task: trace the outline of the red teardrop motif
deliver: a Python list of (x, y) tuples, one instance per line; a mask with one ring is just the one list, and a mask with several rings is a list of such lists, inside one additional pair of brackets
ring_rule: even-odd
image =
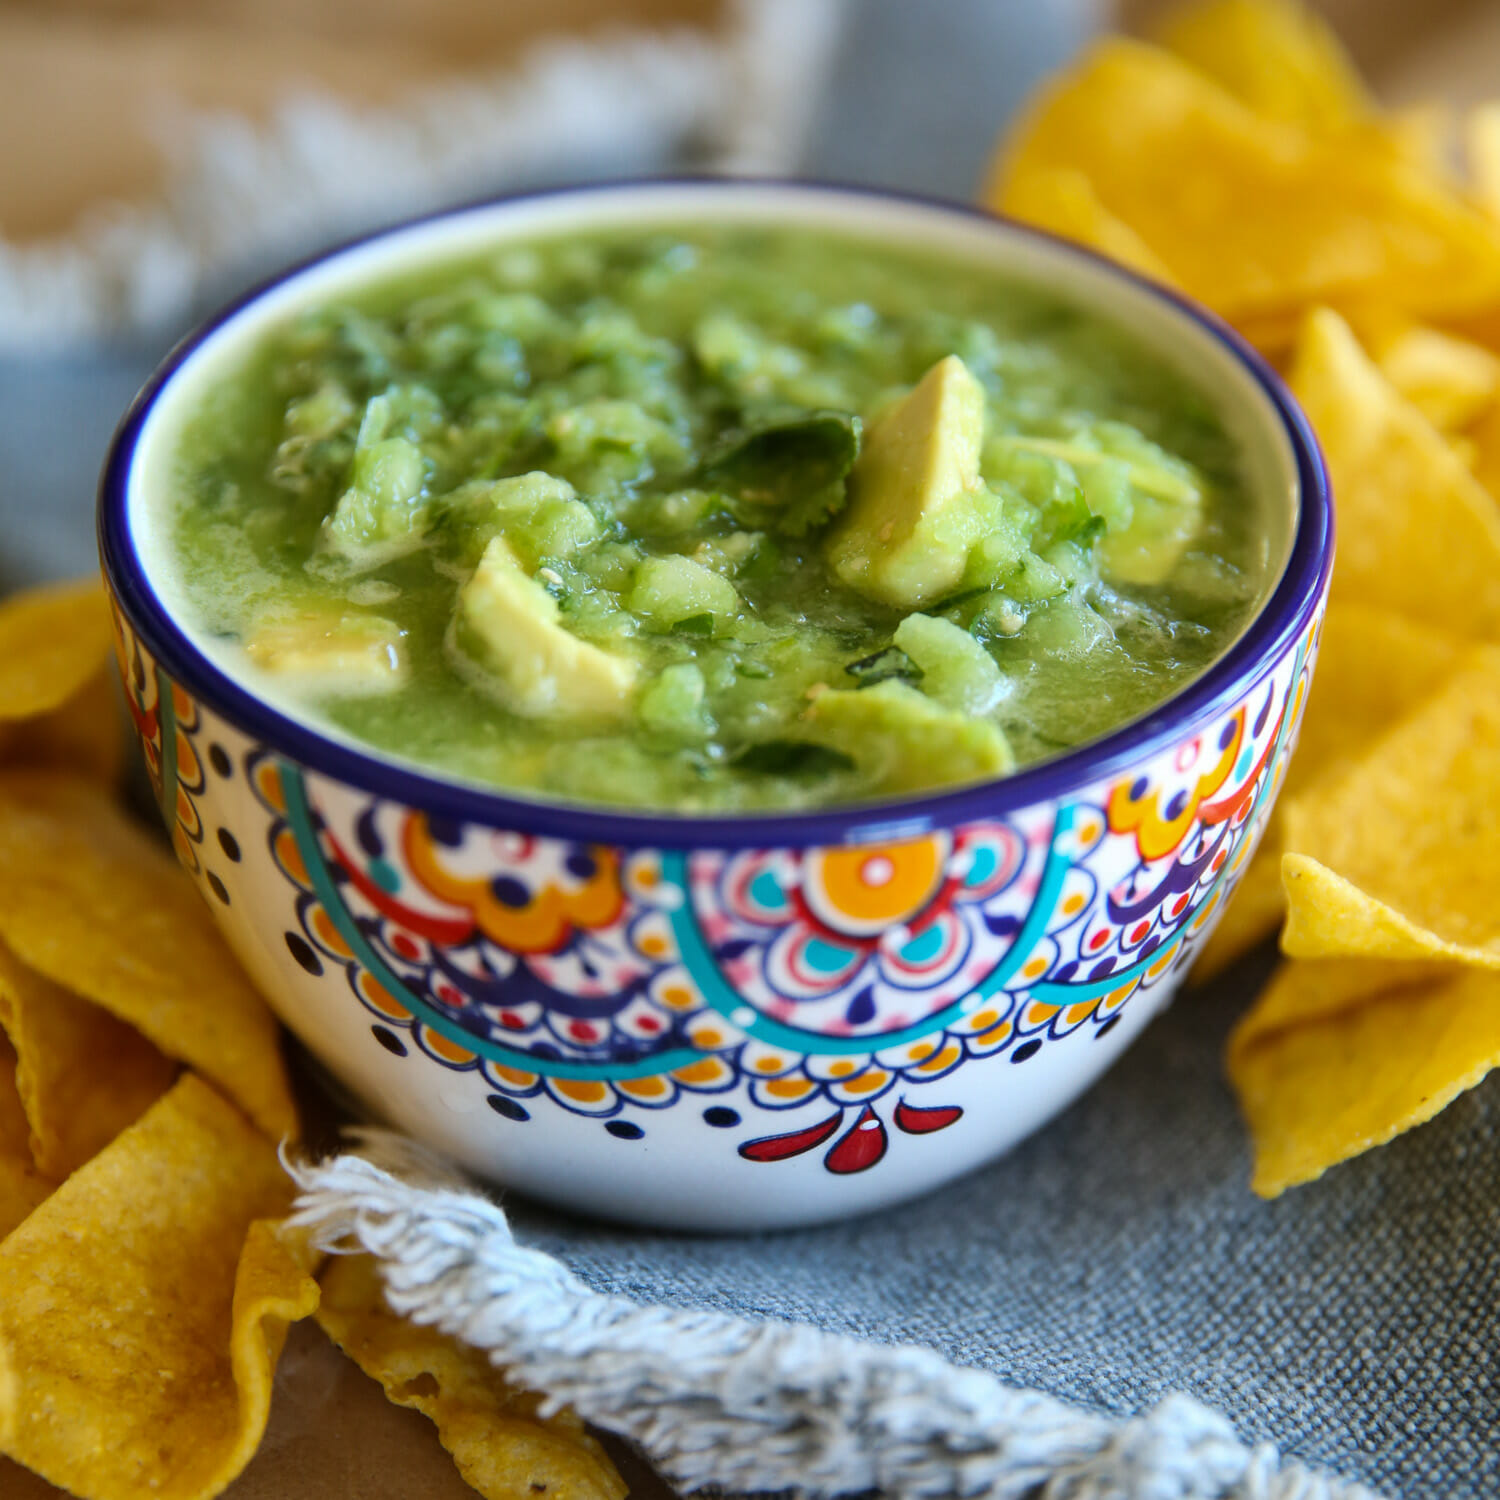
[(884, 1156), (888, 1143), (885, 1128), (870, 1106), (866, 1105), (855, 1124), (829, 1151), (825, 1159), (825, 1168), (834, 1173), (844, 1175), (860, 1172), (874, 1166)]
[(760, 1138), (741, 1144), (738, 1149), (740, 1155), (750, 1161), (774, 1162), (804, 1153), (820, 1145), (834, 1133), (844, 1116), (841, 1111), (816, 1124), (790, 1133)]
[(921, 1135), (941, 1130), (956, 1122), (963, 1114), (963, 1107), (915, 1107), (907, 1104), (904, 1099), (898, 1102), (894, 1114), (894, 1123), (904, 1132), (916, 1135)]

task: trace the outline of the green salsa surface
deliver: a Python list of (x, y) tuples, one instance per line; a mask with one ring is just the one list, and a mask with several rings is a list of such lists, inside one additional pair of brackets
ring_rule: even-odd
[(380, 749), (446, 774), (544, 798), (685, 811), (804, 807), (907, 794), (1002, 773), (1091, 739), (1144, 712), (1203, 670), (1242, 629), (1264, 586), (1266, 531), (1245, 490), (1238, 454), (1208, 400), (1103, 320), (976, 265), (803, 229), (741, 226), (607, 234), (525, 244), (361, 288), (276, 327), (242, 366), (198, 401), (175, 451), (167, 553), (191, 623), (219, 640), (272, 699)]

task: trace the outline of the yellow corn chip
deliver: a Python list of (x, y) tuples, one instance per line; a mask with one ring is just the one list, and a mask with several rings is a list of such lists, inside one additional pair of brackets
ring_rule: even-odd
[(1363, 756), (1370, 742), (1428, 697), (1453, 669), (1466, 648), (1458, 638), (1369, 606), (1344, 604), (1329, 607), (1323, 627), (1316, 671), (1295, 754), (1288, 768), (1271, 823), (1220, 924), (1193, 967), (1194, 980), (1202, 983), (1269, 936), (1280, 926), (1286, 907), (1281, 875), (1283, 809)]
[[(1438, 977), (1424, 967), (1351, 962), (1294, 963), (1285, 965), (1231, 1043), (1228, 1069), (1255, 1142), (1254, 1191), (1267, 1198), (1320, 1176), (1328, 1167), (1381, 1144), (1433, 1117), (1461, 1092), (1476, 1085), (1500, 1060), (1500, 977), (1488, 973), (1448, 969)], [(1296, 1024), (1253, 1024), (1261, 1011), (1307, 1018)]]
[(214, 1495), (238, 1473), (258, 1443), (267, 1416), (271, 1371), (287, 1321), (312, 1311), (318, 1290), (293, 1253), (253, 1223), (285, 1211), (291, 1190), (271, 1144), (205, 1083), (187, 1074), (146, 1115), (69, 1179), (0, 1245), (0, 1363), (11, 1381), (0, 1380), (0, 1450), (83, 1500), (193, 1500)]
[(1376, 997), (1433, 985), (1451, 978), (1457, 972), (1452, 965), (1438, 962), (1395, 964), (1375, 959), (1333, 959), (1281, 962), (1272, 979), (1232, 1031), (1225, 1052), (1232, 1066), (1236, 1058), (1278, 1033), (1348, 1014)]
[(1345, 321), (1325, 308), (1308, 318), (1291, 376), (1291, 386), (1313, 423), (1325, 454), (1339, 508), (1339, 549), (1332, 590), (1335, 600), (1379, 607), (1470, 638), (1500, 634), (1500, 509), (1421, 413), (1401, 398), (1362, 351)]
[(1335, 604), (1328, 609), (1323, 626), (1312, 689), (1282, 793), (1284, 803), (1325, 778), (1336, 775), (1364, 757), (1373, 738), (1390, 728), (1438, 689), (1466, 655), (1465, 643), (1458, 637), (1364, 604)]
[(0, 720), (20, 720), (40, 716), (60, 708), (95, 678), (112, 658), (113, 646), (109, 609), (102, 586), (96, 578), (30, 590), (0, 602)]
[(29, 970), (0, 943), (0, 1026), (9, 1036), (19, 1060), (16, 1078), (30, 1127), (31, 1150), (36, 1166), (47, 1175), (59, 1179), (74, 1171), (136, 1119), (171, 1085), (177, 1067), (134, 1029)]
[(543, 1419), (537, 1415), (540, 1398), (511, 1386), (481, 1350), (397, 1316), (387, 1307), (375, 1262), (364, 1255), (333, 1258), (323, 1274), (318, 1323), (359, 1367), (382, 1384), (390, 1401), (415, 1408), (432, 1420), (464, 1479), (487, 1500), (534, 1500), (543, 1493), (551, 1500), (621, 1500), (627, 1490), (610, 1461), (573, 1414), (565, 1412)]
[(1371, 117), (1374, 107), (1357, 73), (1331, 27), (1308, 9), (1284, 0), (1213, 0), (1176, 11), (1158, 33), (1162, 44), (1217, 82), (1258, 114), (1322, 131), (1341, 129)]
[(1363, 132), (1375, 132), (1383, 144), (1429, 175), (1440, 179), (1457, 191), (1463, 191), (1466, 185), (1455, 170), (1457, 123), (1452, 107), (1440, 102), (1412, 106), (1386, 114), (1377, 123), (1359, 127)]
[(1500, 359), (1474, 342), (1421, 325), (1410, 325), (1372, 347), (1380, 370), (1397, 392), (1419, 410), (1436, 428), (1451, 433), (1468, 425), (1493, 404), (1500, 391)]
[(1493, 499), (1500, 503), (1500, 402), (1496, 402), (1466, 436), (1471, 449), (1467, 462), (1475, 479)]
[(1008, 188), (1006, 211), (1016, 218), (1096, 250), (1127, 267), (1163, 283), (1171, 283), (1171, 277), (1165, 265), (1127, 224), (1104, 208), (1086, 175), (1067, 169), (1045, 169), (1014, 178)]
[(1449, 957), (1500, 969), (1500, 904), (1495, 903), (1490, 875), (1500, 859), (1500, 647), (1476, 648), (1429, 700), (1371, 746), (1357, 764), (1284, 808), (1284, 873), (1290, 909), (1282, 947), (1291, 956)]
[(1470, 112), (1464, 124), (1464, 141), (1472, 193), (1486, 212), (1500, 220), (1500, 103), (1489, 103), (1477, 107)]
[(96, 579), (30, 590), (0, 602), (0, 761), (58, 768), (73, 768), (104, 781), (117, 781), (123, 766), (124, 730), (117, 704), (110, 618), (102, 587)]
[(1279, 371), (1284, 369), (1285, 359), (1294, 348), (1304, 316), (1300, 309), (1256, 315), (1242, 316), (1236, 320), (1236, 330), (1253, 346), (1273, 363)]
[(1128, 226), (1185, 290), (1232, 320), (1261, 318), (1319, 304), (1382, 303), (1418, 316), (1458, 315), (1489, 305), (1500, 295), (1500, 225), (1374, 132), (1329, 137), (1259, 115), (1198, 70), (1161, 49), (1114, 39), (1096, 47), (1034, 100), (993, 169), (984, 198), (1003, 211), (1020, 210), (1035, 175), (1060, 170), (1082, 173), (1106, 214)]
[(126, 737), (115, 667), (110, 663), (58, 708), (33, 719), (0, 722), (0, 763), (35, 766), (53, 770), (70, 769), (112, 786), (119, 782), (125, 763)]
[(224, 1089), (273, 1139), (296, 1131), (296, 1118), (274, 1019), (221, 940), (197, 892), (167, 851), (118, 808), (102, 788), (74, 777), (16, 771), (0, 774), (0, 937), (26, 966), (135, 1027), (164, 1053), (194, 1068)]
[(0, 1038), (0, 1242), (52, 1191), (55, 1185), (35, 1169), (29, 1145), (30, 1129), (16, 1082), (16, 1054), (7, 1042)]

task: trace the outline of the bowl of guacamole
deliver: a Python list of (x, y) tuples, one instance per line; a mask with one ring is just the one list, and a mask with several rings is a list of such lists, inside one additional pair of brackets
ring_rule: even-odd
[(100, 527), (127, 691), (174, 842), (282, 1017), (373, 1107), (488, 1174), (569, 1204), (656, 1222), (748, 1228), (858, 1211), (951, 1175), (1019, 1139), (1094, 1076), (1169, 993), (1233, 889), (1294, 739), (1331, 558), (1330, 501), (1308, 428), (1270, 370), (1206, 314), (1086, 253), (982, 213), (871, 193), (797, 185), (684, 181), (579, 189), (479, 205), (386, 232), (278, 276), (183, 343), (144, 390), (119, 431), (101, 484)]

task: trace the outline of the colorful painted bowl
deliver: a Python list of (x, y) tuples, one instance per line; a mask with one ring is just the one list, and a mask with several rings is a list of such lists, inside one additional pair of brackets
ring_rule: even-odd
[[(1310, 676), (1332, 557), (1328, 483), (1307, 425), (1274, 375), (1244, 344), (1196, 309), (1082, 251), (977, 212), (873, 194), (786, 184), (657, 183), (569, 191), (485, 204), (417, 222), (315, 260), (265, 285), (179, 346), (140, 395), (117, 434), (102, 481), (100, 531), (127, 691), (173, 840), (231, 944), (290, 1029), (371, 1111), (497, 1181), (549, 1201), (623, 1220), (718, 1230), (784, 1227), (864, 1212), (926, 1191), (1001, 1153), (1054, 1116), (1112, 1062), (1167, 1001), (1214, 925), (1261, 831), (1293, 743)], [(514, 237), (605, 226), (728, 219), (805, 223), (968, 255), (1104, 312), (1166, 356), (1217, 403), (1243, 450), (1277, 581), (1249, 629), (1207, 673), (1154, 711), (1097, 742), (1003, 780), (903, 802), (779, 816), (683, 817), (548, 806), (428, 775), (284, 716), (232, 678), (173, 607), (174, 589), (151, 521), (184, 410), (274, 320), (363, 278)]]

